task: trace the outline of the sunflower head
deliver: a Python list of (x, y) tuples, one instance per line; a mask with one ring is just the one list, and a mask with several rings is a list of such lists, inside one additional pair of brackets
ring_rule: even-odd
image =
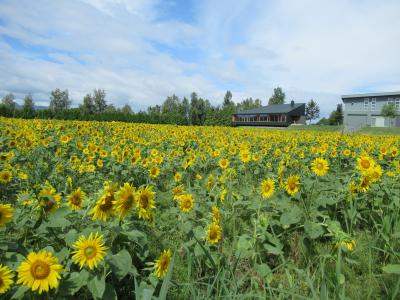
[(314, 173), (318, 176), (325, 176), (327, 173), (329, 169), (329, 164), (327, 160), (322, 158), (317, 158), (312, 162), (312, 166), (311, 168)]
[(158, 177), (160, 173), (160, 169), (156, 166), (152, 166), (151, 168), (150, 166), (149, 173), (149, 174), (151, 178), (156, 178)]
[(211, 244), (215, 244), (219, 242), (221, 238), (222, 234), (222, 230), (219, 224), (214, 222), (208, 227), (206, 234), (206, 238), (208, 243)]
[(102, 235), (90, 233), (89, 237), (87, 239), (83, 234), (73, 245), (74, 250), (72, 258), (75, 263), (79, 264), (81, 269), (85, 266), (91, 268), (89, 269), (94, 269), (100, 262), (104, 260), (104, 258), (107, 248), (104, 244)]
[(113, 216), (114, 216), (115, 210), (114, 204), (115, 200), (115, 193), (117, 188), (116, 184), (106, 181), (104, 185), (103, 193), (102, 194), (98, 200), (95, 206), (91, 211), (92, 212), (89, 213), (93, 215), (92, 219), (97, 220), (106, 221)]
[(61, 194), (56, 192), (55, 188), (53, 187), (49, 184), (47, 184), (39, 193), (38, 198), (39, 204), (45, 213), (51, 213), (55, 211), (59, 206), (61, 199)]
[(86, 195), (86, 193), (80, 190), (82, 189), (79, 188), (75, 190), (68, 196), (68, 203), (70, 207), (74, 210), (78, 210), (82, 208), (83, 205), (83, 201)]
[(10, 204), (0, 204), (0, 227), (4, 226), (12, 220), (13, 216), (14, 209), (13, 208)]
[(164, 278), (168, 270), (171, 259), (171, 252), (169, 248), (168, 250), (164, 250), (159, 257), (159, 258), (155, 260), (154, 266), (155, 270), (155, 275), (159, 278)]
[(299, 180), (299, 176), (293, 175), (292, 175), (288, 177), (288, 178), (285, 185), (285, 188), (288, 194), (291, 196), (295, 195), (299, 190), (300, 181)]
[(137, 195), (135, 187), (133, 186), (129, 183), (125, 183), (123, 187), (116, 193), (116, 199), (114, 202), (115, 207), (116, 211), (120, 214), (120, 219), (126, 218), (125, 217), (137, 204)]
[(11, 172), (7, 170), (4, 170), (0, 172), (0, 183), (4, 183), (3, 184), (10, 182), (12, 179), (12, 174)]
[(226, 169), (229, 165), (229, 160), (227, 159), (223, 159), (219, 160), (219, 165), (221, 169)]
[(5, 293), (10, 287), (13, 283), (13, 275), (11, 271), (7, 266), (2, 266), (4, 265), (0, 264), (0, 295)]
[(48, 292), (50, 288), (57, 288), (59, 284), (60, 274), (63, 269), (62, 265), (58, 264), (58, 259), (50, 252), (45, 251), (41, 251), (37, 253), (33, 252), (29, 253), (25, 261), (21, 263), (17, 270), (18, 274), (18, 279), (17, 283), (22, 284), (28, 287), (33, 291), (38, 291), (40, 295), (43, 291)]
[(375, 165), (375, 161), (367, 155), (365, 153), (358, 158), (357, 159), (357, 167), (363, 174), (369, 172)]
[(180, 204), (180, 208), (184, 213), (188, 213), (192, 210), (193, 206), (193, 196), (190, 194), (183, 194), (178, 197), (178, 200)]
[(146, 220), (150, 220), (152, 217), (152, 209), (155, 208), (154, 199), (155, 192), (152, 191), (152, 187), (151, 186), (148, 186), (144, 187), (140, 187), (138, 191), (138, 198), (137, 205), (139, 217)]
[(272, 197), (273, 194), (275, 189), (275, 184), (273, 180), (269, 178), (267, 179), (265, 179), (261, 184), (261, 193), (262, 197), (267, 199)]

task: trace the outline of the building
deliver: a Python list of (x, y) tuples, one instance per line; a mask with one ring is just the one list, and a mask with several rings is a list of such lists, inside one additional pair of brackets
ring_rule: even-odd
[(292, 101), (288, 104), (278, 104), (265, 106), (249, 110), (242, 111), (232, 114), (232, 126), (265, 126), (282, 127), (286, 127), (292, 124), (305, 124), (305, 103), (295, 103)]
[(358, 129), (366, 126), (381, 127), (386, 127), (393, 126), (400, 127), (400, 117), (398, 116), (393, 120), (384, 117), (381, 113), (383, 106), (388, 103), (394, 103), (399, 114), (400, 114), (400, 92), (392, 92), (388, 93), (378, 93), (362, 94), (344, 95), (341, 97), (343, 102), (344, 126), (350, 130), (358, 130)]

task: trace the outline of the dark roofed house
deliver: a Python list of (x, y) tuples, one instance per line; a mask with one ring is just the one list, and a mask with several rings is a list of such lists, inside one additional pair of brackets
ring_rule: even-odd
[(232, 126), (265, 126), (282, 127), (286, 127), (292, 124), (305, 124), (305, 103), (295, 103), (292, 101), (288, 104), (277, 104), (265, 106), (249, 110), (242, 111), (232, 114)]

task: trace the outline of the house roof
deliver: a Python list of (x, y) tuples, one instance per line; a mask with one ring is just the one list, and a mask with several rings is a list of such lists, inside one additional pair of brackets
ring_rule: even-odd
[(342, 99), (353, 98), (358, 98), (371, 97), (388, 96), (396, 96), (400, 95), (400, 91), (396, 92), (392, 92), (380, 93), (372, 93), (358, 94), (342, 95), (341, 97)]
[(240, 111), (233, 114), (240, 114), (240, 115), (244, 114), (248, 115), (249, 114), (273, 114), (284, 113), (288, 113), (300, 107), (306, 103), (295, 103), (293, 107), (290, 103), (286, 104), (278, 104), (270, 105), (248, 110)]

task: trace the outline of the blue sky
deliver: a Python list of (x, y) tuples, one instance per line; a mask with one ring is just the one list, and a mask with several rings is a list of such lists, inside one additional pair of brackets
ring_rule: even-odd
[(400, 1), (396, 0), (301, 0), (268, 1), (264, 0), (205, 0), (201, 1), (167, 0), (48, 0), (26, 1), (0, 0), (0, 97), (12, 91), (18, 99), (31, 92), (37, 104), (46, 105), (51, 91), (56, 88), (68, 89), (74, 105), (78, 105), (86, 94), (97, 88), (106, 89), (108, 102), (118, 106), (128, 103), (137, 111), (151, 105), (159, 104), (169, 95), (188, 96), (193, 90), (216, 105), (220, 104), (227, 89), (232, 90), (234, 102), (248, 97), (259, 98), (266, 104), (275, 86), (282, 86), (289, 100), (305, 102), (313, 98), (320, 104), (323, 116), (327, 114), (339, 103), (341, 94), (400, 90), (400, 17)]

